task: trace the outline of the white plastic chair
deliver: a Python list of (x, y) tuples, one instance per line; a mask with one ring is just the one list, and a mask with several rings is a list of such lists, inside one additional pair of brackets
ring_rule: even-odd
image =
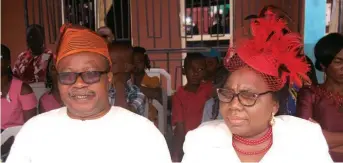
[(151, 68), (150, 70), (146, 70), (146, 74), (151, 77), (157, 77), (161, 79), (161, 75), (162, 76), (166, 79), (167, 85), (167, 89), (166, 87), (167, 92), (167, 96), (171, 96), (173, 92), (171, 85), (171, 76), (166, 70), (158, 68)]
[(1, 134), (1, 145), (2, 145), (12, 136), (14, 136), (15, 137), (20, 130), (22, 126), (13, 126), (15, 127), (10, 127), (4, 130)]
[(50, 89), (45, 87), (45, 83), (43, 82), (35, 82), (37, 83), (33, 83), (29, 84), (31, 88), (32, 88), (35, 95), (37, 99), (38, 101), (42, 95)]
[[(163, 133), (165, 135), (167, 131), (167, 114), (168, 100), (168, 96), (171, 96), (173, 91), (172, 92), (171, 81), (171, 77), (169, 73), (163, 69), (157, 68), (151, 68), (150, 70), (146, 70), (146, 74), (151, 77), (158, 77), (160, 80), (161, 82), (161, 76), (163, 76), (166, 80), (167, 84), (167, 88), (166, 89), (162, 88), (162, 104), (160, 104), (157, 100), (153, 99), (152, 101), (152, 105), (157, 109), (158, 113), (158, 127), (162, 134)], [(147, 98), (146, 102), (145, 111), (145, 117), (148, 117), (149, 109), (149, 102)]]

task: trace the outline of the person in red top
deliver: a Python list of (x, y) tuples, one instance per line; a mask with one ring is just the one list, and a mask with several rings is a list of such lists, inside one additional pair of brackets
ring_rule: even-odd
[(321, 38), (315, 46), (314, 51), (316, 62), (315, 64), (317, 69), (325, 72), (326, 76), (325, 83), (318, 85), (313, 85), (300, 89), (297, 101), (297, 116), (306, 119), (319, 123), (322, 128), (325, 137), (329, 146), (332, 159), (336, 162), (343, 162), (343, 35), (338, 33), (332, 33)]
[(45, 47), (44, 38), (45, 40), (44, 33), (44, 29), (41, 25), (33, 24), (27, 28), (27, 39), (26, 37), (28, 49), (20, 54), (17, 59), (13, 68), (13, 75), (23, 81), (29, 84), (39, 82), (45, 82), (46, 78), (46, 74), (48, 62), (49, 59), (52, 55), (52, 51)]
[(211, 95), (213, 90), (213, 86), (211, 82), (204, 82), (204, 78), (206, 74), (206, 65), (205, 58), (202, 54), (198, 53), (188, 53), (185, 59), (184, 64), (184, 68), (183, 72), (186, 76), (187, 80), (187, 84), (184, 86), (179, 88), (173, 97), (172, 102), (172, 123), (175, 128), (174, 130), (172, 158), (174, 162), (180, 162), (182, 155), (182, 146), (184, 141), (185, 135), (187, 132), (196, 128), (201, 124), (204, 106), (207, 100), (211, 98)]

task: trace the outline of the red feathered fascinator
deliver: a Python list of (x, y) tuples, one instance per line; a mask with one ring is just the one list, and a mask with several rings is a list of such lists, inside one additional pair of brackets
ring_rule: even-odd
[(242, 67), (247, 66), (258, 72), (263, 76), (271, 91), (277, 91), (283, 88), (288, 80), (290, 84), (294, 84), (300, 88), (304, 82), (310, 82), (310, 78), (306, 75), (310, 68), (305, 59), (305, 55), (300, 55), (303, 46), (300, 35), (293, 33), (285, 33), (285, 29), (288, 29), (284, 21), (272, 21), (261, 18), (257, 18), (252, 24), (253, 32), (253, 38), (245, 41), (240, 44), (237, 49), (234, 50), (235, 55), (230, 56), (231, 49), (230, 48), (224, 63), (229, 71), (234, 71)]

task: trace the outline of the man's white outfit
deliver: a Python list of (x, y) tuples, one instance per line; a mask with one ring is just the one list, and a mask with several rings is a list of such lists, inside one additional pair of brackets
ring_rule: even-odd
[(67, 114), (67, 109), (64, 107), (31, 118), (22, 128), (16, 137), (9, 156), (6, 163), (125, 163), (137, 163), (141, 162), (150, 163), (171, 163), (170, 154), (165, 139), (158, 129), (147, 119), (131, 112), (123, 108), (113, 106), (109, 112), (104, 116), (98, 119), (81, 121), (81, 120), (71, 119)]

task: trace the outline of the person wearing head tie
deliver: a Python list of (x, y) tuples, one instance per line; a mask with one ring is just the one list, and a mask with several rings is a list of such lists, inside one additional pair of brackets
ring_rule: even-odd
[(93, 163), (97, 162), (101, 163), (112, 162), (141, 162), (164, 163), (171, 163), (171, 159), (165, 139), (159, 130), (147, 119), (118, 106), (111, 106), (108, 97), (108, 90), (114, 75), (111, 71), (112, 63), (106, 41), (100, 36), (89, 29), (80, 26), (67, 24), (61, 27), (61, 35), (57, 47), (57, 58), (55, 63), (58, 76), (58, 87), (61, 99), (65, 106), (39, 115), (32, 118), (23, 126), (16, 137), (6, 163)]
[[(264, 18), (265, 20), (272, 21), (279, 21), (283, 22), (285, 26), (282, 28), (282, 32), (283, 36), (291, 38), (293, 37), (294, 38), (294, 42), (300, 42), (296, 44), (301, 45), (303, 44), (299, 44), (299, 43), (303, 41), (301, 36), (297, 33), (290, 30), (288, 26), (289, 22), (293, 22), (292, 18), (284, 11), (280, 8), (276, 6), (272, 5), (267, 5), (262, 8), (258, 15), (259, 16), (251, 15), (247, 16), (244, 20), (248, 20), (255, 17)], [(304, 54), (303, 50), (303, 46), (299, 46), (298, 49), (299, 55), (304, 55), (306, 58), (306, 60), (311, 67), (310, 71), (306, 74), (310, 77), (312, 85), (313, 84), (318, 84), (318, 80), (316, 75), (315, 68), (314, 64), (308, 56)], [(252, 26), (256, 25), (254, 24), (256, 23), (252, 22)], [(309, 83), (304, 83), (307, 84)]]
[[(305, 81), (310, 79), (305, 75), (309, 70), (309, 66), (306, 62), (304, 57), (298, 56), (296, 50), (289, 50), (289, 46), (292, 42), (288, 39), (283, 39), (280, 34), (284, 25), (282, 22), (271, 22), (264, 19), (256, 19), (262, 28), (257, 28), (255, 37), (241, 42), (234, 51), (235, 53), (231, 56), (229, 51), (224, 61), (224, 64), (232, 74), (226, 80), (224, 87), (217, 89), (218, 96), (220, 101), (220, 110), (223, 120), (218, 120), (207, 122), (187, 134), (183, 148), (185, 154), (182, 162), (187, 163), (191, 163), (198, 162), (202, 163), (209, 162), (262, 162), (266, 163), (313, 162), (319, 162), (324, 163), (333, 162), (328, 151), (328, 146), (319, 125), (310, 121), (287, 115), (285, 108), (285, 100), (289, 95), (288, 87), (294, 85), (301, 87)], [(273, 26), (272, 32), (266, 29)]]
[[(281, 22), (282, 26), (277, 28), (281, 28), (280, 37), (281, 37), (285, 38), (283, 39), (290, 39), (290, 46), (287, 48), (291, 48), (297, 51), (299, 56), (304, 56), (306, 60), (306, 61), (311, 67), (310, 66), (310, 71), (307, 72), (307, 77), (308, 75), (312, 82), (304, 83), (305, 85), (318, 84), (318, 82), (316, 74), (314, 65), (310, 58), (306, 55), (304, 53), (303, 49), (304, 49), (302, 37), (298, 33), (294, 32), (292, 32), (288, 26), (288, 22), (292, 22), (292, 19), (290, 18), (286, 12), (285, 12), (280, 8), (273, 5), (267, 5), (262, 8), (258, 15), (250, 15), (245, 18), (245, 20), (251, 20), (251, 33), (254, 37), (256, 28), (259, 28), (259, 22), (255, 20), (257, 19), (255, 18), (259, 18), (272, 22)], [(290, 115), (295, 115), (296, 113), (296, 105), (297, 93), (300, 89), (295, 86), (289, 89), (290, 93), (290, 95), (288, 99), (287, 109)], [(270, 26), (272, 27), (267, 27), (266, 30), (272, 31), (274, 26)]]
[(40, 25), (36, 24), (32, 24), (27, 28), (26, 37), (27, 45), (28, 49), (20, 54), (18, 56), (14, 65), (13, 70), (13, 75), (19, 79), (29, 84), (40, 82), (46, 82), (46, 76), (48, 61), (53, 55), (52, 51), (47, 48), (45, 42), (44, 28)]

